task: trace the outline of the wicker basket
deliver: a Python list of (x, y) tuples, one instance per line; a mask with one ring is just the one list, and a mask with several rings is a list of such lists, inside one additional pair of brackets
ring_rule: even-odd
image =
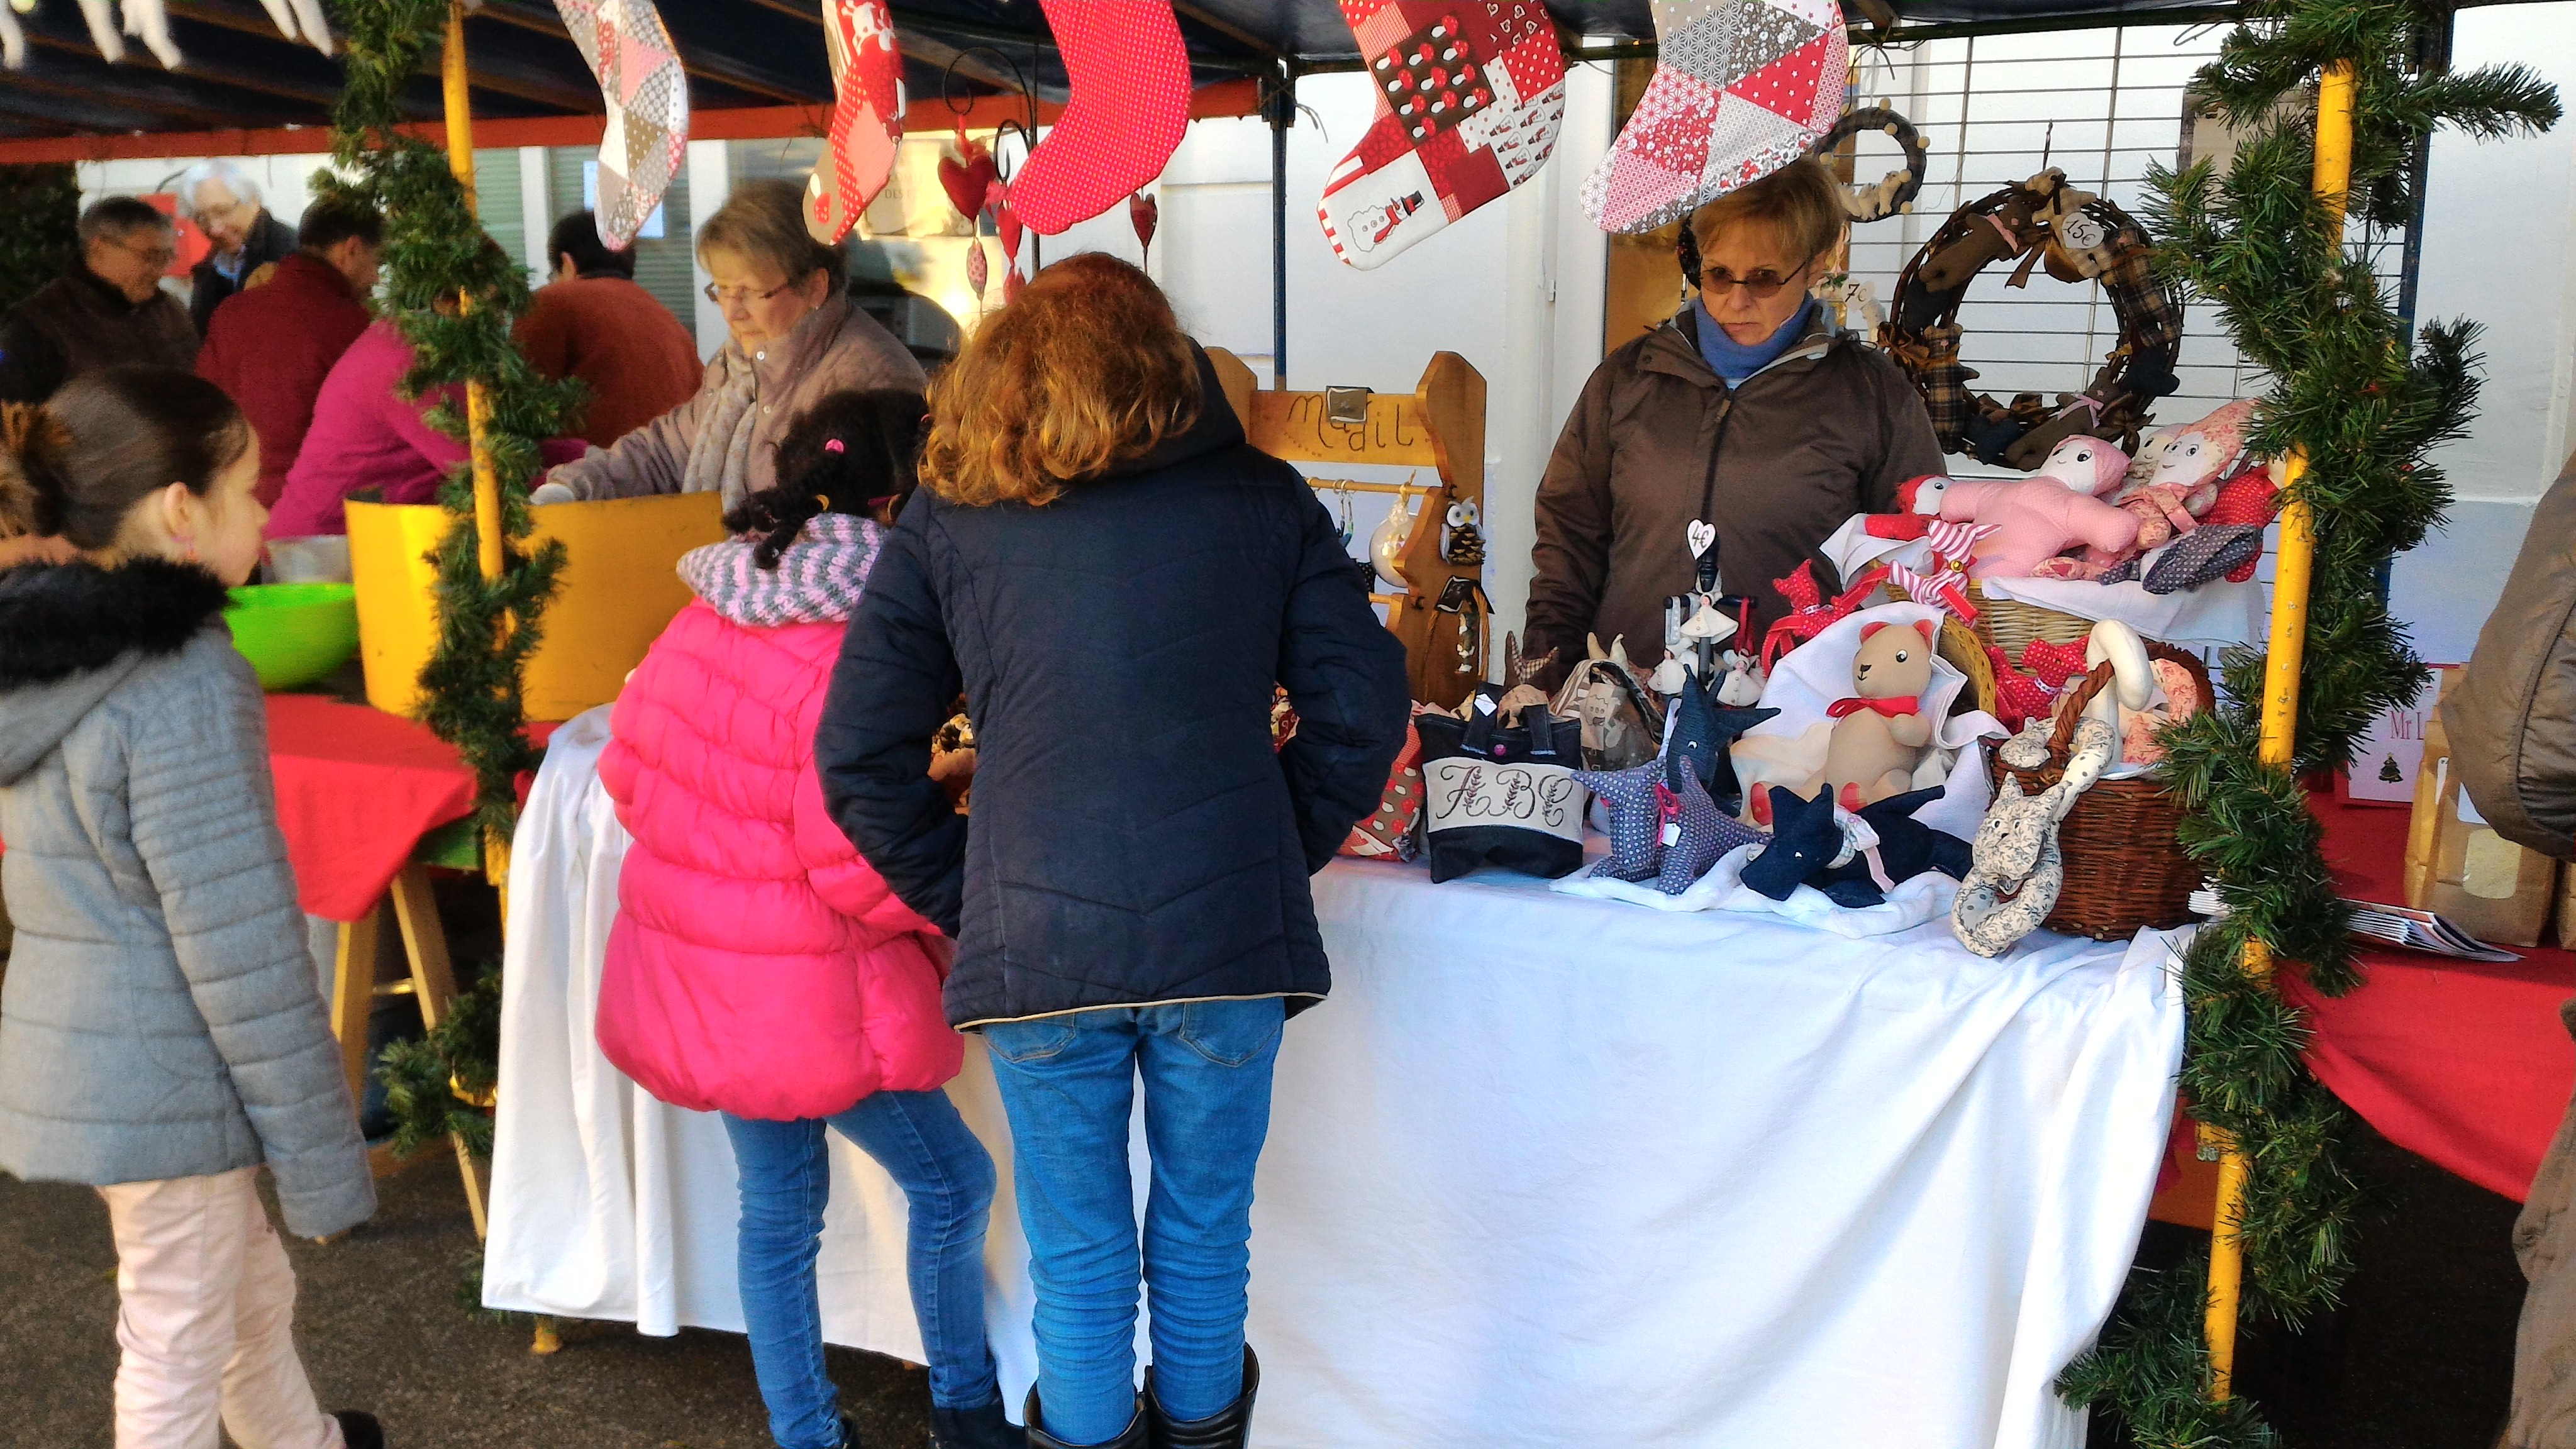
[(1993, 713), (1999, 704), (1997, 678), (1981, 639), (1953, 616), (1944, 614), (1936, 648), (1938, 655), (1959, 670), (1967, 679), (1968, 687), (1952, 705), (1952, 714), (1963, 713), (1973, 709)]
[(1969, 597), (1979, 614), (1975, 630), (1980, 638), (2001, 648), (2008, 659), (2019, 661), (2023, 649), (2035, 638), (2061, 644), (2085, 640), (2095, 621), (2075, 615), (2031, 605), (2018, 600), (1989, 597), (1972, 581), (1966, 586)]
[[(2124, 939), (2140, 929), (2179, 926), (2193, 918), (2187, 901), (2203, 880), (2203, 870), (2185, 854), (2176, 834), (2183, 807), (2158, 777), (2151, 775), (2097, 782), (2081, 795), (2059, 826), (2058, 839), (2065, 866), (2063, 887), (2044, 926), (2049, 930), (2101, 940)], [(1995, 759), (1996, 778), (2016, 777), (2026, 794), (2057, 784), (2069, 756), (2071, 734), (2085, 707), (2113, 680), (2110, 664), (2099, 665), (2058, 707), (2049, 764), (2035, 770), (2016, 769)], [(2149, 656), (2180, 663), (2198, 684), (2203, 701), (2212, 698), (2205, 666), (2189, 653), (2150, 641)]]

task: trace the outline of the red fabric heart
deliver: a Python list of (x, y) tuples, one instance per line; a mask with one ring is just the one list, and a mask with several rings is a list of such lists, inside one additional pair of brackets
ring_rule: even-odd
[(1026, 286), (1028, 278), (1014, 266), (1005, 272), (1003, 291), (1005, 305), (1017, 299)]
[(1010, 206), (1005, 203), (997, 203), (996, 208), (997, 231), (1008, 259), (1015, 265), (1024, 229), (1020, 221)]
[(1156, 197), (1139, 192), (1131, 195), (1128, 205), (1130, 219), (1142, 247), (1149, 249), (1157, 229), (1159, 217), (1159, 203)]
[(991, 156), (980, 147), (962, 161), (956, 157), (942, 156), (937, 167), (940, 183), (956, 210), (971, 221), (977, 215), (997, 178), (995, 164)]

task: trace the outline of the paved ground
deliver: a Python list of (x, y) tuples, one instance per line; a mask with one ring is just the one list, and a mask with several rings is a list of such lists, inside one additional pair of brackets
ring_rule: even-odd
[[(743, 1339), (692, 1330), (672, 1339), (643, 1338), (621, 1324), (567, 1324), (563, 1351), (543, 1359), (529, 1354), (529, 1320), (469, 1316), (463, 1289), (476, 1248), (456, 1173), (433, 1159), (383, 1183), (383, 1211), (360, 1231), (327, 1245), (290, 1245), (301, 1287), (297, 1330), (325, 1408), (361, 1407), (380, 1414), (394, 1449), (763, 1449), (770, 1445)], [(110, 1449), (110, 1393), (116, 1359), (114, 1261), (103, 1205), (88, 1191), (0, 1181), (0, 1442), (49, 1449)], [(878, 1356), (834, 1348), (831, 1370), (872, 1449), (916, 1449), (927, 1442), (927, 1379), (918, 1369)]]

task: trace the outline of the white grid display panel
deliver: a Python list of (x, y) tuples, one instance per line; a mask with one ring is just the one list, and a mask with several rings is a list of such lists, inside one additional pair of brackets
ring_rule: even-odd
[[(2181, 140), (2184, 86), (2215, 55), (2223, 29), (2152, 26), (1928, 42), (1912, 48), (1861, 51), (1856, 101), (1887, 100), (1928, 136), (1927, 177), (1911, 213), (1854, 228), (1851, 267), (1887, 303), (1905, 264), (1957, 207), (2053, 165), (2064, 169), (2071, 183), (2137, 213), (2147, 199), (2144, 179), (2151, 163), (2175, 164)], [(2064, 284), (2037, 269), (2022, 290), (2005, 285), (2017, 262), (1996, 262), (1981, 272), (1960, 312), (1966, 364), (1980, 373), (1974, 388), (2003, 402), (2026, 390), (2048, 399), (2085, 388), (2118, 336), (2116, 314), (2097, 283)], [(2259, 376), (2234, 350), (2206, 304), (2186, 307), (2186, 334), (2176, 371), (2183, 386), (2153, 408), (2158, 425), (2189, 420), (2259, 385)], [(1872, 181), (1902, 163), (1892, 143), (1874, 134), (1863, 137), (1854, 174)], [(1963, 473), (1999, 472), (1959, 456), (1952, 465)]]

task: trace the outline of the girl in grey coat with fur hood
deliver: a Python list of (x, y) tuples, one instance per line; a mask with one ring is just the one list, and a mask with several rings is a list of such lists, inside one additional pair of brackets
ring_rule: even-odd
[(134, 367), (79, 378), (42, 407), (0, 409), (0, 520), (16, 515), (80, 551), (73, 561), (28, 563), (0, 575), (0, 874), (17, 937), (0, 997), (0, 1168), (23, 1178), (88, 1183), (105, 1197), (119, 1258), (121, 1362), (115, 1389), (117, 1446), (214, 1446), (219, 1418), (238, 1442), (284, 1449), (377, 1449), (383, 1437), (370, 1416), (320, 1412), (290, 1337), (295, 1281), (254, 1184), (266, 1164), (289, 1230), (307, 1238), (341, 1233), (373, 1214), (375, 1192), (305, 939), (269, 779), (260, 688), (220, 620), (228, 586), (248, 578), (260, 551), (257, 440), (221, 390), (185, 372)]

